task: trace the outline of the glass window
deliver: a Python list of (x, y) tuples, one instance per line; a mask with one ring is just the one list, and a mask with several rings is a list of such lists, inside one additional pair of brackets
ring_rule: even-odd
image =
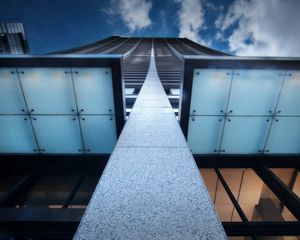
[(0, 115), (0, 153), (35, 153), (37, 148), (34, 136), (30, 122), (29, 117), (25, 115)]
[(234, 74), (232, 84), (228, 106), (228, 110), (231, 111), (232, 109), (234, 115), (270, 115), (269, 111), (274, 112), (282, 83), (284, 78), (284, 72), (276, 70), (234, 70)]
[(296, 115), (300, 115), (300, 84), (300, 71), (287, 71), (281, 93), (277, 109), (279, 112), (280, 110), (279, 115), (290, 115), (294, 116)]
[(269, 152), (268, 153), (272, 154), (276, 153), (285, 154), (300, 154), (300, 117), (276, 117), (273, 121), (266, 146), (266, 148)]
[(40, 149), (45, 153), (75, 153), (77, 154), (83, 152), (83, 150), (79, 125), (78, 118), (71, 116), (52, 116), (40, 115), (35, 117), (36, 120), (33, 121), (33, 125), (36, 133)]
[(22, 114), (25, 112), (21, 110), (23, 109), (26, 110), (26, 106), (24, 100), (24, 99), (19, 82), (17, 73), (15, 68), (0, 68), (0, 114)]
[(112, 76), (110, 68), (72, 68), (73, 76), (78, 107), (79, 110), (83, 109), (85, 114), (107, 114), (114, 113), (114, 100), (113, 95)]
[(34, 111), (31, 113), (38, 114), (73, 114), (72, 109), (75, 110), (76, 106), (75, 102), (71, 76), (69, 69), (61, 68), (22, 68), (18, 70), (21, 71), (25, 74), (20, 74), (20, 78), (24, 91), (29, 110), (33, 109)]
[(224, 122), (224, 117), (208, 116), (194, 116), (189, 119), (188, 139), (187, 140), (191, 149), (194, 154), (216, 154), (219, 150), (222, 131), (223, 126)]
[(116, 134), (116, 130), (115, 117), (107, 115), (82, 115), (81, 119), (81, 123), (84, 142), (87, 153), (111, 153), (116, 143), (117, 138)]
[(232, 75), (232, 70), (228, 69), (195, 69), (191, 96), (191, 100), (190, 113), (198, 115), (217, 115), (221, 114), (221, 111), (226, 111), (226, 107), (227, 103), (230, 86)]
[(255, 154), (259, 153), (263, 150), (267, 135), (270, 125), (270, 118), (266, 117), (239, 117), (233, 116), (227, 118), (225, 122), (224, 132), (222, 140), (222, 144), (221, 149), (226, 151), (223, 153), (236, 154)]

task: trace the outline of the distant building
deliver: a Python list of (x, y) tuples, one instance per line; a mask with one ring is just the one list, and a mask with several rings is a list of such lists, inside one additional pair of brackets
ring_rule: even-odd
[(29, 53), (29, 49), (28, 44), (25, 33), (22, 23), (0, 23), (0, 54), (24, 54)]

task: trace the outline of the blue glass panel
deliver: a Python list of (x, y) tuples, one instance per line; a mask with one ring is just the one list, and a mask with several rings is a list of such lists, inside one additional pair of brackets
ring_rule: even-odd
[(268, 115), (270, 111), (274, 112), (277, 100), (279, 96), (280, 89), (284, 78), (284, 72), (275, 70), (235, 70), (233, 78), (229, 102), (228, 107), (228, 111), (232, 110), (234, 115)]
[(267, 153), (274, 154), (299, 154), (300, 152), (300, 117), (276, 117), (278, 121), (274, 120), (271, 128), (266, 147), (266, 150), (270, 151)]
[(222, 132), (224, 117), (204, 116), (196, 116), (194, 117), (190, 117), (189, 121), (188, 136), (188, 143), (191, 149), (194, 154), (209, 154), (213, 153), (216, 154), (215, 150), (219, 150), (220, 142)]
[(18, 70), (24, 72), (20, 77), (29, 109), (34, 109), (34, 113), (39, 114), (67, 114), (72, 113), (70, 109), (76, 109), (73, 90), (70, 73), (65, 73), (68, 71), (63, 68), (24, 68)]
[(288, 71), (286, 75), (281, 94), (279, 101), (277, 110), (280, 111), (279, 115), (300, 115), (300, 71)]
[(36, 119), (33, 124), (37, 137), (40, 148), (44, 150), (45, 153), (79, 153), (83, 150), (82, 147), (81, 137), (80, 133), (79, 122), (76, 117), (74, 121), (72, 116), (44, 116), (40, 115), (35, 117)]
[(116, 135), (116, 130), (115, 117), (106, 115), (97, 116), (93, 116), (89, 115), (88, 116), (82, 115), (83, 120), (81, 120), (81, 124), (82, 128), (84, 142), (87, 153), (111, 153), (116, 143), (117, 138)]
[(192, 91), (190, 112), (199, 115), (212, 115), (221, 114), (220, 111), (226, 111), (227, 102), (232, 74), (231, 76), (232, 70), (222, 69), (195, 69), (194, 73)]
[(225, 150), (224, 154), (256, 154), (263, 150), (267, 135), (270, 125), (270, 118), (264, 117), (231, 117), (226, 120), (224, 130), (221, 149)]
[(21, 109), (26, 109), (25, 103), (24, 100), (21, 89), (16, 71), (16, 69), (12, 68), (0, 68), (0, 113), (5, 114), (14, 114), (23, 113)]
[(83, 109), (85, 114), (108, 114), (110, 113), (109, 109), (111, 109), (111, 112), (114, 113), (114, 101), (113, 96), (112, 77), (110, 68), (77, 68), (71, 70), (78, 74), (73, 74), (74, 82), (76, 93), (78, 106), (79, 110)]
[(17, 116), (15, 115), (7, 116), (2, 115), (0, 118), (0, 153), (34, 153), (34, 149), (37, 149), (35, 142), (34, 136), (32, 130), (29, 119), (25, 116)]

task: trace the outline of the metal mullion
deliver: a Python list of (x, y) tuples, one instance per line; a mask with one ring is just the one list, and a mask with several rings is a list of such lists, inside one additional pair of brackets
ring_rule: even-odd
[[(230, 189), (220, 171), (216, 168), (214, 169), (225, 190), (227, 194), (234, 206), (243, 222), (244, 223), (248, 223), (249, 221), (247, 217), (242, 209), (234, 195)], [(255, 234), (251, 234), (250, 236), (255, 240), (257, 240), (257, 238)]]
[[(19, 73), (18, 68), (16, 68), (16, 72), (18, 79), (18, 80), (22, 94), (24, 101), (27, 113), (26, 115), (28, 116), (30, 123), (31, 127), (34, 137), (35, 140), (38, 153), (42, 154), (41, 153), (41, 151), (37, 136), (34, 128), (31, 116), (31, 114), (29, 114), (29, 109), (25, 94), (21, 81), (21, 79)], [(33, 150), (34, 152), (34, 149)]]
[(232, 192), (226, 182), (224, 178), (220, 172), (216, 167), (215, 169), (214, 169), (225, 190), (232, 203), (236, 209), (239, 215), (243, 222), (249, 222), (248, 219), (240, 206)]
[(68, 207), (73, 199), (78, 190), (82, 183), (84, 179), (84, 177), (85, 176), (81, 175), (75, 184), (66, 201), (63, 205), (62, 208), (68, 208)]
[(226, 122), (227, 118), (228, 105), (229, 105), (230, 98), (232, 86), (233, 79), (235, 71), (236, 70), (232, 69), (231, 76), (230, 86), (229, 89), (227, 101), (226, 105), (225, 114), (223, 117), (224, 117), (224, 121), (221, 134), (219, 147), (218, 152), (218, 154), (220, 154), (222, 150), (221, 148), (222, 148), (223, 139), (225, 127)]
[(14, 184), (13, 186), (0, 201), (0, 208), (7, 207), (14, 207), (20, 203), (34, 187), (40, 179), (40, 175), (36, 174), (36, 172), (32, 172), (27, 175), (23, 177)]
[(264, 146), (263, 145), (262, 154), (264, 154), (265, 153), (267, 144), (269, 137), (273, 124), (275, 117), (275, 116), (277, 109), (280, 98), (284, 83), (286, 78), (287, 70), (285, 70), (285, 71), (282, 83), (280, 89), (277, 100), (274, 110), (273, 116), (271, 116), (271, 121), (270, 126), (268, 130), (267, 135)]
[[(242, 172), (241, 180), (239, 188), (238, 193), (236, 200), (238, 203), (239, 201), (239, 199), (240, 195), (243, 182), (244, 176), (244, 170), (245, 172), (244, 168)], [(233, 217), (234, 212), (234, 208), (231, 215), (231, 222)]]
[(76, 113), (77, 113), (76, 115), (78, 119), (79, 128), (80, 132), (82, 147), (83, 147), (82, 152), (85, 153), (86, 153), (84, 141), (83, 136), (82, 130), (81, 121), (79, 113), (78, 103), (76, 91), (75, 86), (74, 79), (73, 75), (72, 68), (69, 68), (70, 70), (71, 79), (73, 91), (76, 107)]
[(215, 189), (214, 193), (214, 197), (213, 202), (215, 206), (216, 203), (217, 194), (219, 182), (219, 178), (217, 176), (217, 180)]

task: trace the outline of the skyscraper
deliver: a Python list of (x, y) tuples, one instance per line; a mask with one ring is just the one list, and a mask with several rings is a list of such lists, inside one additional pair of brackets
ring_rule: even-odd
[(29, 53), (29, 48), (23, 25), (22, 23), (0, 23), (0, 54), (24, 54)]
[(113, 36), (88, 45), (43, 56), (0, 57), (0, 151), (1, 169), (0, 234), (5, 237), (34, 237), (96, 239), (226, 239), (225, 232), (230, 238), (255, 239), (268, 236), (297, 239), (299, 234), (300, 203), (299, 199), (300, 179), (299, 170), (300, 140), (299, 83), (300, 60), (292, 58), (254, 58), (230, 56), (203, 46), (184, 38), (137, 38)]

